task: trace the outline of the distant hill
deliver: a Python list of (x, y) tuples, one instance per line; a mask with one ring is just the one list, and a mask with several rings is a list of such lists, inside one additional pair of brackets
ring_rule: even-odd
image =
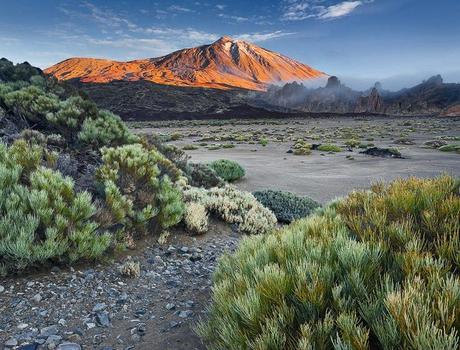
[(70, 58), (46, 69), (45, 73), (53, 75), (60, 80), (69, 80), (76, 79), (85, 83), (106, 83), (114, 81), (148, 81), (158, 84), (188, 87), (202, 87), (226, 90), (236, 88), (252, 90), (265, 90), (269, 84), (299, 80), (306, 80), (326, 76), (324, 73), (280, 54), (240, 40), (234, 40), (228, 37), (223, 37), (211, 44), (177, 51), (163, 57), (121, 62), (103, 59), (87, 58)]

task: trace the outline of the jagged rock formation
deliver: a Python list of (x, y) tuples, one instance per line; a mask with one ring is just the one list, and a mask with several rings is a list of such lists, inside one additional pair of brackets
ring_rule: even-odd
[(280, 54), (240, 40), (234, 40), (228, 37), (223, 37), (211, 44), (177, 51), (163, 57), (121, 62), (102, 59), (88, 58), (70, 58), (46, 69), (45, 73), (53, 75), (60, 80), (66, 80), (77, 79), (82, 82), (93, 83), (104, 83), (121, 80), (126, 81), (135, 81), (144, 80), (159, 84), (190, 87), (202, 87), (220, 89), (239, 88), (253, 90), (265, 90), (269, 84), (297, 80), (306, 80), (326, 76), (324, 73)]
[(343, 85), (337, 77), (330, 77), (324, 88), (310, 89), (301, 84), (293, 83), (286, 84), (282, 87), (271, 87), (266, 94), (260, 94), (259, 98), (268, 103), (305, 112), (322, 113), (326, 112), (337, 113), (369, 113), (393, 115), (435, 115), (460, 116), (460, 84), (448, 84), (444, 83), (441, 76), (437, 75), (411, 88), (404, 89), (396, 92), (391, 92), (383, 89), (382, 85), (378, 82), (370, 89), (363, 92), (355, 91)]
[(355, 108), (354, 112), (359, 113), (369, 112), (372, 113), (382, 113), (384, 110), (384, 104), (383, 99), (380, 94), (377, 88), (374, 86), (368, 96), (363, 96), (359, 97), (357, 104)]

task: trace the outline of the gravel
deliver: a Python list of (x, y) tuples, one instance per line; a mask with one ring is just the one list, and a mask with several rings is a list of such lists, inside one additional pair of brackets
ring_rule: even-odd
[[(205, 316), (205, 310), (209, 300), (212, 273), (218, 258), (223, 252), (235, 250), (239, 236), (229, 229), (221, 229), (225, 231), (196, 238), (175, 236), (176, 240), (165, 247), (157, 244), (137, 249), (135, 256), (120, 258), (109, 265), (90, 266), (78, 268), (53, 268), (50, 272), (6, 279), (0, 286), (0, 343), (7, 349), (49, 349), (68, 350), (91, 349), (199, 349), (204, 348), (192, 330), (198, 320)], [(141, 268), (140, 278), (127, 278), (120, 275), (119, 268), (127, 258), (139, 261)]]

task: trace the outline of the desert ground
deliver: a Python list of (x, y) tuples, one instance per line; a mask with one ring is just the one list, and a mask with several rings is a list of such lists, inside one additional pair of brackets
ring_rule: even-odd
[[(238, 161), (246, 170), (246, 176), (235, 185), (247, 191), (266, 189), (277, 189), (311, 197), (315, 200), (324, 203), (346, 194), (355, 189), (368, 188), (373, 182), (386, 181), (408, 176), (431, 177), (444, 173), (456, 175), (460, 174), (460, 161), (459, 154), (452, 152), (443, 152), (438, 149), (427, 146), (425, 142), (436, 141), (447, 144), (457, 144), (460, 136), (460, 118), (368, 117), (334, 117), (328, 118), (293, 119), (285, 120), (233, 120), (209, 122), (181, 121), (139, 123), (132, 125), (138, 133), (145, 134), (157, 133), (163, 135), (166, 139), (171, 138), (170, 143), (183, 148), (190, 157), (192, 162), (208, 162), (223, 158)], [(295, 155), (288, 152), (299, 138), (311, 144), (333, 144), (342, 147), (342, 152), (328, 152), (313, 150), (310, 155)], [(370, 146), (382, 148), (394, 148), (400, 151), (402, 158), (379, 157), (360, 153)], [(345, 145), (351, 140), (359, 141), (361, 146), (350, 148)]]
[[(0, 284), (0, 340), (7, 348), (75, 350), (86, 349), (206, 349), (195, 332), (197, 323), (205, 317), (211, 291), (211, 277), (220, 256), (235, 249), (241, 236), (232, 226), (214, 222), (206, 235), (194, 236), (184, 233), (184, 228), (180, 226), (173, 230), (166, 245), (158, 245), (155, 237), (139, 242), (135, 248), (95, 266), (54, 267), (49, 271), (3, 279)], [(141, 134), (158, 135), (163, 140), (184, 149), (193, 162), (207, 162), (221, 158), (236, 160), (246, 169), (246, 176), (235, 185), (249, 191), (269, 188), (289, 191), (308, 196), (322, 203), (344, 195), (356, 188), (368, 188), (372, 182), (410, 176), (429, 177), (443, 173), (460, 174), (460, 155), (454, 152), (445, 152), (436, 148), (443, 144), (459, 144), (460, 119), (422, 118), (379, 118), (373, 117), (325, 119), (185, 121), (152, 122), (131, 124), (132, 129)], [(311, 144), (334, 144), (340, 152), (313, 150), (308, 156), (288, 153), (300, 139)], [(403, 158), (384, 158), (359, 153), (373, 146), (383, 148), (397, 148)], [(123, 263), (132, 259), (139, 262), (141, 267), (140, 276), (134, 279), (121, 277), (119, 270)]]

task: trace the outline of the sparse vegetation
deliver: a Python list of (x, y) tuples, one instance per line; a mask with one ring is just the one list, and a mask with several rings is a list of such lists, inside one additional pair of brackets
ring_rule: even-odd
[(324, 152), (341, 152), (342, 150), (342, 148), (336, 145), (332, 144), (322, 144), (318, 146), (317, 150)]
[(313, 210), (319, 207), (318, 203), (307, 197), (300, 197), (292, 193), (279, 191), (266, 190), (264, 191), (255, 191), (253, 194), (258, 201), (273, 212), (279, 222), (290, 223), (295, 220), (305, 217), (311, 214)]
[(231, 182), (238, 180), (245, 175), (245, 171), (243, 167), (234, 161), (224, 159), (220, 159), (212, 162), (208, 166), (215, 171), (217, 175), (226, 181)]
[(212, 302), (208, 321), (200, 326), (199, 330), (211, 349), (440, 349), (457, 349), (459, 343), (460, 287), (458, 251), (460, 247), (459, 231), (460, 201), (458, 180), (446, 176), (429, 180), (412, 179), (396, 181), (389, 185), (375, 184), (370, 191), (357, 192), (309, 217), (295, 222), (280, 232), (245, 238), (236, 253), (222, 257), (215, 274)]

